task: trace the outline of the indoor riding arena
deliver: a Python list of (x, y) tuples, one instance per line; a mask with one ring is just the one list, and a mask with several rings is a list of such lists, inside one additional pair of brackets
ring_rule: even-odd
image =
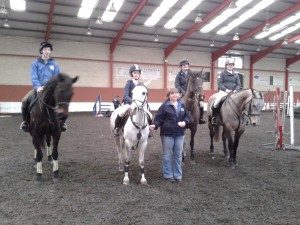
[[(19, 130), (20, 115), (0, 118), (1, 134), (1, 205), (0, 212), (1, 224), (254, 224), (264, 224), (293, 225), (299, 222), (299, 208), (300, 152), (293, 150), (276, 150), (274, 146), (262, 147), (266, 143), (271, 143), (275, 141), (274, 135), (268, 131), (274, 131), (274, 113), (264, 111), (261, 116), (261, 124), (257, 127), (247, 127), (241, 139), (237, 155), (238, 166), (234, 171), (230, 168), (228, 160), (223, 157), (222, 143), (215, 144), (216, 155), (213, 160), (209, 154), (209, 138), (207, 125), (199, 125), (195, 143), (195, 165), (191, 164), (187, 156), (183, 168), (183, 183), (169, 183), (162, 178), (161, 157), (162, 157), (159, 131), (154, 131), (154, 138), (149, 140), (145, 158), (145, 176), (149, 185), (140, 185), (139, 169), (137, 152), (132, 151), (132, 159), (129, 175), (132, 182), (127, 186), (123, 185), (124, 172), (118, 172), (117, 153), (109, 124), (109, 117), (95, 117), (90, 113), (72, 113), (68, 120), (69, 131), (62, 134), (59, 147), (60, 181), (54, 185), (52, 181), (52, 166), (47, 164), (46, 155), (43, 160), (44, 181), (42, 185), (35, 185), (35, 171), (33, 157), (33, 148), (29, 134)], [(300, 122), (298, 118), (295, 122), (296, 130), (296, 145), (300, 146)], [(289, 137), (285, 134), (283, 143), (289, 143)], [(289, 121), (284, 128), (289, 132)], [(189, 130), (185, 138), (189, 141)]]
[[(300, 31), (300, 0), (71, 0), (0, 0), (0, 224), (1, 225), (212, 225), (300, 225)], [(213, 141), (213, 149), (210, 137), (218, 128), (225, 133), (228, 144)], [(167, 152), (173, 152), (173, 175), (166, 177)], [(118, 148), (126, 145), (129, 154), (123, 153), (123, 161), (119, 165)], [(162, 140), (168, 142), (163, 149), (160, 133), (162, 127), (169, 132)], [(231, 154), (225, 157), (223, 146), (227, 146)], [(174, 138), (180, 142), (168, 150)], [(160, 113), (155, 122), (150, 117)], [(167, 110), (158, 110), (163, 103)], [(46, 146), (51, 139), (51, 151)], [(144, 156), (137, 151), (146, 149)], [(185, 158), (181, 162), (181, 150)], [(125, 158), (131, 156), (130, 164)], [(183, 134), (185, 143), (182, 150)]]

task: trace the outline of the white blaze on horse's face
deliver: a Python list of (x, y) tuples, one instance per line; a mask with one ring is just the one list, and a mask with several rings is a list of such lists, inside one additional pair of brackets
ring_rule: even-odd
[(140, 109), (147, 103), (148, 91), (147, 87), (143, 85), (136, 85), (132, 92), (132, 104), (135, 104), (136, 107)]
[(255, 126), (260, 124), (260, 115), (262, 108), (263, 110), (264, 104), (264, 99), (262, 93), (258, 92), (254, 92), (253, 95), (255, 96), (253, 96), (249, 106), (249, 112), (250, 124), (254, 126)]

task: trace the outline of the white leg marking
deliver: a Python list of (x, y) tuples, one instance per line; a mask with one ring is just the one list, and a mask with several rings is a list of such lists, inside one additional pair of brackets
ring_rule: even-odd
[(128, 185), (129, 183), (129, 179), (128, 172), (125, 172), (125, 176), (123, 180), (123, 184), (125, 185)]
[(147, 179), (146, 181), (145, 177), (143, 173), (141, 179), (141, 184), (147, 184)]
[(58, 171), (58, 160), (53, 160), (53, 172)]
[(52, 150), (51, 145), (49, 148), (47, 145), (47, 156), (53, 155), (52, 154)]
[(42, 162), (37, 162), (37, 173), (42, 174)]

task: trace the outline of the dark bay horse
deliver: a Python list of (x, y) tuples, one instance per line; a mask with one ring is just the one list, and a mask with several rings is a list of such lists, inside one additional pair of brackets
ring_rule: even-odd
[[(202, 74), (203, 70), (199, 71), (201, 72), (192, 72), (189, 77), (187, 81), (186, 90), (185, 95), (184, 95), (182, 100), (187, 109), (190, 118), (190, 122), (187, 127), (191, 131), (190, 140), (190, 161), (194, 163), (195, 156), (194, 153), (194, 138), (197, 131), (200, 115), (199, 104), (199, 100), (203, 94), (203, 85)], [(184, 153), (183, 155), (183, 161), (184, 159)]]
[(216, 118), (217, 120), (217, 125), (213, 126), (211, 122), (212, 115), (211, 112), (211, 108), (216, 98), (217, 93), (213, 95), (209, 98), (207, 107), (208, 125), (211, 143), (210, 148), (210, 152), (214, 158), (214, 149), (213, 140), (219, 141), (220, 137), (221, 127), (223, 127), (222, 137), (225, 157), (228, 155), (226, 144), (226, 139), (228, 140), (229, 157), (229, 161), (231, 168), (235, 169), (237, 165), (236, 158), (237, 150), (240, 139), (245, 130), (245, 125), (243, 122), (243, 117), (248, 117), (249, 121), (251, 125), (255, 126), (260, 124), (260, 114), (262, 109), (264, 105), (264, 99), (263, 94), (252, 89), (247, 89), (236, 93), (230, 94), (226, 96), (224, 101), (221, 106), (218, 114)]
[[(57, 182), (59, 177), (58, 162), (58, 146), (61, 135), (60, 120), (64, 121), (68, 116), (68, 111), (69, 103), (73, 94), (73, 89), (72, 85), (77, 81), (78, 77), (72, 78), (65, 74), (61, 73), (53, 77), (46, 83), (42, 92), (37, 95), (37, 98), (30, 112), (30, 118), (29, 131), (32, 137), (32, 141), (36, 152), (36, 162), (37, 174), (36, 181), (40, 183), (42, 180), (42, 163), (43, 153), (42, 151), (45, 147), (45, 140), (47, 144), (48, 159), (53, 158), (53, 170), (54, 176), (53, 181)], [(51, 137), (53, 142), (52, 147), (52, 152), (49, 150), (51, 141)]]

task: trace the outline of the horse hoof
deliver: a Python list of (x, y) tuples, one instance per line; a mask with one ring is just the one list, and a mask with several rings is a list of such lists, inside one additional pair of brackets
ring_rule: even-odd
[(57, 178), (54, 177), (53, 180), (54, 185), (55, 184), (59, 183), (59, 180), (61, 179)]
[(123, 184), (125, 185), (129, 185), (129, 181), (124, 181), (123, 179)]
[(35, 184), (37, 185), (41, 185), (43, 183), (43, 179), (42, 174), (37, 174), (36, 177)]
[(142, 179), (141, 182), (142, 185), (148, 185), (147, 180), (146, 179)]

